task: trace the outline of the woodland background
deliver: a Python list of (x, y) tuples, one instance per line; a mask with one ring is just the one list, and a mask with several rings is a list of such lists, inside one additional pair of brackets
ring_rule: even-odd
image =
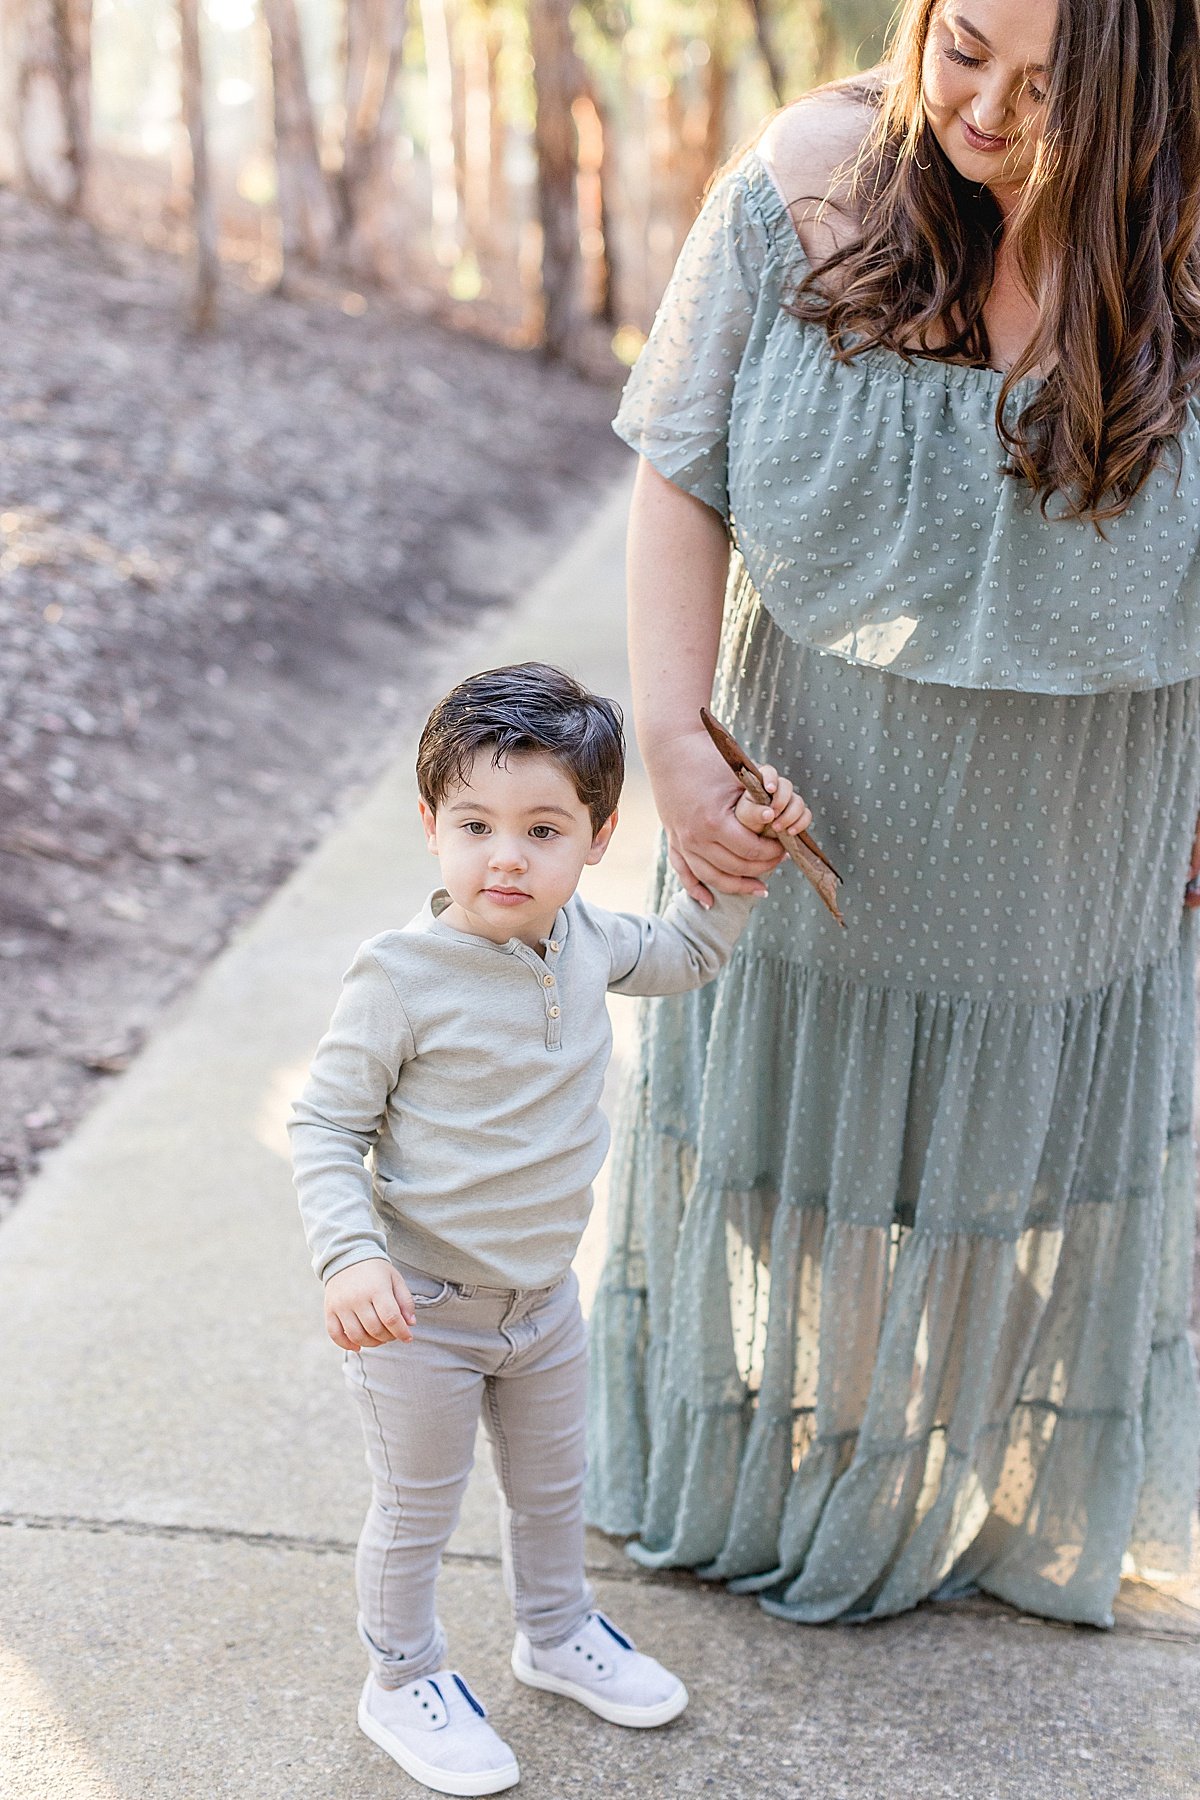
[(294, 289), (316, 276), (341, 284), (349, 311), (375, 286), (455, 317), (500, 340), (593, 365), (603, 349), (631, 363), (706, 179), (731, 148), (780, 102), (879, 54), (887, 0), (348, 0), (0, 0), (0, 177), (53, 206), (194, 257), (193, 320), (212, 323), (222, 261), (263, 290)]
[(454, 679), (458, 628), (513, 597), (563, 545), (628, 461), (609, 428), (618, 393), (710, 173), (779, 101), (876, 54), (885, 0), (232, 0), (0, 0), (0, 898), (0, 1215), (102, 1087), (126, 1066), (163, 1011), (392, 757), (444, 669)]

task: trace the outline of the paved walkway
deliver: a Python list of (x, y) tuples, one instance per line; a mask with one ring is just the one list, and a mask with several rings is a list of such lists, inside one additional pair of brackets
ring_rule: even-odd
[[(287, 1170), (283, 1120), (355, 944), (416, 910), (434, 875), (418, 834), (408, 753), (221, 957), (43, 1172), (0, 1234), (0, 1796), (12, 1800), (370, 1800), (421, 1793), (357, 1732), (352, 1715), (362, 1668), (352, 1620), (352, 1549), (367, 1491), (361, 1451), (301, 1237)], [(457, 1658), (520, 1755), (529, 1800), (672, 1794), (872, 1800), (1064, 1800), (1159, 1800), (1200, 1794), (1195, 1704), (1200, 1678), (1197, 1598), (1129, 1588), (1115, 1633), (1060, 1629), (982, 1604), (925, 1610), (876, 1627), (803, 1630), (764, 1617), (753, 1603), (682, 1577), (646, 1577), (596, 1535), (590, 1553), (602, 1605), (685, 1674), (694, 1704), (679, 1723), (660, 1733), (625, 1733), (511, 1680), (490, 1475), (480, 1467), (448, 1558), (440, 1597)], [(609, 694), (625, 690), (620, 598), (623, 490), (500, 631), (454, 648), (432, 683), (521, 654), (562, 661)], [(585, 880), (604, 904), (641, 905), (653, 826), (644, 780), (635, 769), (612, 853)], [(580, 1254), (585, 1293), (594, 1292), (602, 1232), (597, 1218)], [(632, 1008), (616, 1001), (619, 1053), (627, 1053)]]

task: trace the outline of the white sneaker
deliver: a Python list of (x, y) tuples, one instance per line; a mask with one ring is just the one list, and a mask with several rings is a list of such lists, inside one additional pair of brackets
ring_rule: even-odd
[(438, 1792), (458, 1796), (484, 1796), (510, 1787), (519, 1780), (519, 1768), (512, 1751), (486, 1721), (486, 1711), (459, 1673), (444, 1669), (398, 1689), (384, 1688), (369, 1674), (361, 1694), (357, 1715), (360, 1728), (413, 1778)]
[(511, 1660), (513, 1672), (524, 1684), (578, 1700), (607, 1721), (628, 1727), (647, 1728), (661, 1725), (681, 1714), (689, 1700), (683, 1681), (637, 1649), (601, 1612), (592, 1612), (571, 1640), (552, 1648), (534, 1648), (523, 1633), (517, 1633)]

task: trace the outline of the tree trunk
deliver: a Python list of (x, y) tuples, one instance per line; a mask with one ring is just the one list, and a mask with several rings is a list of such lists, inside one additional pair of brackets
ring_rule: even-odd
[(628, 43), (618, 44), (617, 90), (625, 97), (623, 128), (640, 150), (626, 165), (620, 216), (627, 256), (627, 272), (624, 299), (628, 317), (647, 325), (663, 289), (655, 280), (653, 244), (656, 183), (656, 162), (652, 124), (653, 102), (636, 79)]
[(576, 101), (574, 109), (578, 148), (577, 189), (587, 306), (590, 316), (610, 325), (617, 323), (616, 282), (616, 254), (614, 240), (614, 199), (616, 178), (613, 137), (610, 120), (587, 71), (583, 71), (587, 89)]
[(703, 158), (706, 171), (710, 174), (716, 169), (725, 151), (726, 127), (726, 109), (728, 93), (728, 66), (723, 32), (717, 31), (712, 35), (709, 45), (709, 57), (704, 70), (704, 105)]
[(840, 30), (828, 6), (822, 0), (818, 0), (813, 9), (813, 62), (812, 79), (815, 84), (821, 84), (834, 78), (841, 70), (844, 54)]
[(282, 263), (280, 282), (283, 286), (299, 262), (315, 268), (324, 260), (334, 236), (334, 218), (330, 194), (321, 165), (295, 0), (261, 0), (269, 37), (273, 88), (275, 146)]
[(461, 253), (461, 232), (454, 138), (454, 86), (450, 28), (445, 0), (421, 0), (427, 83), (428, 129), (428, 151), (431, 187), (432, 234), (434, 253), (439, 263), (448, 268), (456, 264)]
[(535, 144), (538, 212), (541, 228), (542, 347), (548, 358), (566, 359), (577, 346), (580, 322), (580, 281), (579, 226), (576, 187), (577, 149), (572, 106), (581, 91), (580, 72), (569, 23), (569, 0), (530, 0), (529, 19), (535, 88)]
[(467, 158), (466, 145), (467, 123), (466, 119), (468, 82), (467, 61), (464, 40), (469, 38), (472, 25), (467, 8), (463, 7), (459, 11), (450, 40), (451, 60), (451, 129), (454, 159), (456, 193), (460, 218), (466, 227)]
[(16, 52), (16, 154), (23, 184), (38, 198), (66, 212), (79, 212), (83, 204), (90, 154), (90, 64), (91, 0), (30, 0), (17, 15), (14, 35)]
[(191, 172), (190, 188), (194, 251), (194, 277), (190, 315), (191, 328), (199, 333), (210, 330), (215, 322), (218, 279), (218, 264), (214, 216), (209, 174), (203, 101), (204, 87), (199, 25), (199, 0), (179, 0), (182, 114), (190, 150)]
[(490, 17), (486, 11), (472, 19), (463, 49), (464, 103), (463, 155), (464, 163), (464, 217), (469, 238), (478, 255), (489, 255), (495, 249), (495, 227), (491, 215), (490, 195), (491, 177), (491, 98), (488, 35), (491, 27)]
[(393, 112), (395, 88), (402, 67), (404, 42), (408, 19), (408, 0), (345, 0), (344, 29), (344, 81), (345, 115), (342, 166), (337, 186), (339, 205), (339, 244), (349, 268), (372, 279), (381, 279), (395, 233), (389, 231), (389, 204), (393, 197), (392, 177), (396, 138)]
[(487, 20), (489, 163), (489, 209), (493, 230), (498, 242), (502, 234), (502, 225), (507, 225), (511, 212), (511, 198), (505, 165), (507, 127), (502, 100), (500, 66), (505, 34), (503, 14), (498, 7), (488, 7)]
[[(681, 243), (696, 215), (698, 201), (707, 178), (698, 165), (698, 144), (693, 141), (691, 109), (686, 104), (687, 97), (680, 80), (668, 74), (663, 99), (667, 141), (670, 147), (666, 173), (669, 179), (672, 217), (672, 235), (676, 243)], [(676, 63), (683, 47), (677, 40), (670, 48), (666, 60), (668, 69)]]
[(776, 105), (782, 105), (785, 97), (785, 75), (783, 65), (774, 38), (773, 26), (768, 13), (768, 0), (749, 0), (758, 46), (765, 66)]
[(605, 325), (614, 327), (620, 322), (619, 286), (622, 270), (617, 248), (617, 220), (619, 202), (615, 131), (609, 111), (597, 102), (601, 133), (601, 155), (599, 175), (603, 284), (598, 315)]

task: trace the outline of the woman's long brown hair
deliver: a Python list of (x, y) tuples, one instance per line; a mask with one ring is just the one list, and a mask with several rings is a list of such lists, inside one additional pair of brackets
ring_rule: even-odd
[[(1039, 305), (1039, 327), (1000, 389), (995, 420), (1013, 474), (1034, 487), (1044, 511), (1057, 493), (1064, 517), (1101, 522), (1122, 513), (1157, 464), (1173, 453), (1200, 370), (1200, 34), (1196, 0), (1059, 0), (1042, 140), (1009, 225), (1019, 274)], [(849, 207), (856, 221), (856, 236), (807, 274), (788, 306), (798, 317), (823, 325), (840, 360), (870, 346), (985, 366), (991, 359), (983, 313), (1003, 221), (992, 196), (959, 176), (936, 142), (923, 110), (922, 65), (930, 24), (940, 0), (906, 0), (889, 50), (887, 84), (874, 94), (875, 120), (852, 174)], [(1015, 383), (1037, 369), (1046, 376), (1011, 423), (1005, 411)]]

